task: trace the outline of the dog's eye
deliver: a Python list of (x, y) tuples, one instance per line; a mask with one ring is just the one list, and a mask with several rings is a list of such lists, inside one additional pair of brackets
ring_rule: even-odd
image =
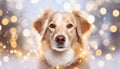
[(65, 27), (70, 28), (74, 27), (73, 26), (72, 24), (69, 24)]
[(50, 24), (50, 28), (55, 28), (57, 26), (54, 24)]

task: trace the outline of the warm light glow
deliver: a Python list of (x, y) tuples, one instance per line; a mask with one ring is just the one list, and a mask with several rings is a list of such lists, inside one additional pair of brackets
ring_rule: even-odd
[(22, 57), (22, 52), (20, 51), (16, 51), (16, 56), (20, 57), (21, 55)]
[(56, 69), (60, 69), (60, 66), (56, 66)]
[(4, 25), (8, 25), (9, 22), (7, 18), (3, 18), (2, 21), (3, 26)]
[(0, 16), (4, 15), (3, 14), (3, 12), (0, 8)]
[(13, 50), (14, 53), (18, 52), (16, 51), (18, 50)]
[(100, 60), (98, 63), (98, 66), (102, 68), (103, 66), (104, 68), (104, 61)]
[(17, 17), (16, 16), (12, 16), (10, 19), (13, 23), (17, 22)]
[(3, 45), (3, 49), (6, 49), (6, 45)]
[(2, 30), (2, 26), (0, 24), (0, 32)]
[(111, 26), (110, 27), (110, 31), (114, 33), (115, 32), (117, 31), (117, 26), (113, 25)]
[(94, 23), (95, 21), (95, 17), (93, 15), (89, 15), (87, 20), (88, 20), (89, 23)]
[(10, 44), (12, 48), (16, 48), (17, 47), (17, 43), (16, 40), (12, 40), (11, 38), (10, 43)]
[(26, 56), (22, 57), (26, 60), (29, 58)]
[(103, 50), (100, 49), (96, 50), (96, 54), (97, 56), (101, 56), (102, 55), (102, 51)]
[(24, 29), (23, 31), (23, 35), (26, 37), (28, 37), (30, 35), (30, 31), (28, 29)]
[(106, 8), (101, 8), (100, 11), (101, 14), (104, 15), (108, 12), (107, 11)]
[(76, 69), (80, 69), (77, 67), (73, 68)]
[(9, 28), (11, 29), (9, 30), (11, 34), (14, 33), (18, 32), (16, 31), (18, 30), (14, 27), (11, 27), (13, 28)]
[(99, 48), (98, 47), (98, 45), (96, 41), (92, 41), (91, 43), (91, 47), (95, 49)]
[(13, 54), (14, 53), (13, 50), (10, 50), (10, 53)]
[(111, 60), (112, 59), (112, 55), (110, 54), (106, 54), (105, 58), (107, 59), (105, 60)]
[(120, 14), (119, 10), (113, 10), (113, 13), (112, 13), (114, 17), (118, 17)]
[(30, 56), (32, 54), (28, 52), (27, 55), (28, 56)]
[(68, 2), (64, 3), (64, 9), (68, 11), (69, 9), (70, 11), (71, 7), (70, 3), (66, 3)]
[(102, 35), (104, 34), (104, 31), (103, 30), (99, 30), (99, 34)]
[(103, 41), (103, 45), (106, 46), (108, 46), (110, 42), (109, 41), (108, 39), (104, 39)]
[(94, 61), (95, 57), (92, 55), (91, 56), (91, 57)]
[(112, 45), (110, 48), (111, 51), (115, 51), (116, 50), (116, 46)]
[(4, 56), (3, 59), (4, 62), (8, 62), (9, 61), (9, 57), (8, 56)]

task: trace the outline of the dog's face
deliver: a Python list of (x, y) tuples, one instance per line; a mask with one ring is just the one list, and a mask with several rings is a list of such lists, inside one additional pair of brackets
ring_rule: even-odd
[(43, 38), (47, 40), (50, 44), (50, 48), (56, 51), (64, 51), (70, 49), (73, 41), (77, 40), (81, 40), (79, 39), (83, 36), (81, 35), (85, 35), (86, 31), (87, 33), (90, 28), (90, 24), (83, 18), (82, 18), (78, 12), (74, 12), (70, 13), (66, 12), (55, 12), (51, 10), (46, 10), (42, 17), (35, 22), (34, 26), (35, 28), (38, 32), (38, 33), (42, 34)]
[(70, 48), (72, 42), (76, 35), (76, 29), (75, 31), (76, 26), (76, 22), (74, 17), (71, 15), (67, 13), (55, 12), (57, 13), (54, 13), (49, 17), (48, 22), (48, 29), (46, 30), (46, 34), (50, 34), (45, 38), (49, 38), (50, 42), (50, 44), (51, 48), (58, 51), (62, 51), (66, 50)]

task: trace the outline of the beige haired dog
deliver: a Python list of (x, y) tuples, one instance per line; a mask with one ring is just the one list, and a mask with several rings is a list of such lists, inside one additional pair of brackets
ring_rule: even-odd
[(88, 47), (87, 38), (86, 38), (90, 33), (91, 25), (88, 21), (84, 19), (78, 11), (66, 12), (59, 12), (48, 9), (49, 10), (45, 10), (42, 16), (34, 23), (34, 27), (37, 31), (38, 33), (42, 35), (42, 37), (40, 49), (41, 54), (40, 55), (40, 69), (57, 69), (55, 68), (62, 69), (89, 69), (89, 66), (86, 59), (87, 59), (88, 53), (89, 52)]

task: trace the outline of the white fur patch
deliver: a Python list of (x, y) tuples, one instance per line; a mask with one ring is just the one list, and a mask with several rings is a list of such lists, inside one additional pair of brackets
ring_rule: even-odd
[(68, 66), (70, 62), (71, 63), (74, 59), (74, 51), (71, 49), (70, 49), (66, 51), (57, 53), (54, 51), (50, 49), (45, 53), (45, 57), (47, 61), (51, 66), (55, 67), (59, 65), (61, 65)]

